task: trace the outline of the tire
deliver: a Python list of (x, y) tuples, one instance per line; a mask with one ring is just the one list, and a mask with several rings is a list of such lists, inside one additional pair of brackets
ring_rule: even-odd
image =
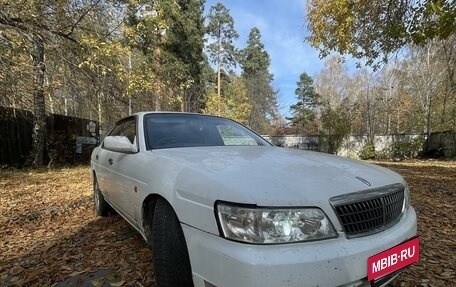
[(93, 196), (96, 212), (98, 216), (104, 216), (102, 217), (108, 216), (112, 208), (111, 207), (105, 200), (99, 188), (98, 183), (96, 178), (95, 176), (93, 183)]
[(187, 247), (182, 229), (179, 221), (174, 211), (165, 199), (159, 198), (156, 203), (154, 211), (153, 223), (152, 240), (153, 257), (155, 272), (156, 285), (159, 287), (193, 287), (192, 273)]

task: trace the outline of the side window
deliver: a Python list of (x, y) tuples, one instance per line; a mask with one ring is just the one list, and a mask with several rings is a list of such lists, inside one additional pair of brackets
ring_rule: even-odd
[(112, 136), (126, 136), (130, 141), (133, 145), (135, 143), (136, 131), (136, 122), (134, 118), (127, 118), (129, 119), (123, 121), (116, 125), (112, 131), (107, 135)]
[(125, 122), (124, 123), (124, 127), (121, 135), (126, 136), (130, 141), (133, 145), (135, 143), (136, 131), (136, 123), (134, 119), (130, 119)]
[(122, 123), (117, 124), (111, 131), (108, 135), (109, 136), (120, 136), (122, 132), (124, 125), (125, 122), (120, 122)]

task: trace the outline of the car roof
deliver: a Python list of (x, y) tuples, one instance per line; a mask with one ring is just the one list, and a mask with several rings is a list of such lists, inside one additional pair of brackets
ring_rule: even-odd
[(122, 118), (117, 121), (116, 123), (118, 123), (126, 119), (133, 117), (137, 117), (141, 118), (149, 114), (168, 114), (185, 115), (189, 115), (200, 116), (216, 118), (231, 120), (233, 121), (232, 119), (220, 116), (212, 115), (197, 113), (185, 112), (165, 111), (141, 111), (143, 112), (138, 112)]
[(210, 116), (210, 115), (203, 114), (197, 113), (185, 112), (167, 111), (141, 111), (143, 112), (138, 112), (134, 114), (131, 115), (134, 115), (143, 116), (147, 114), (182, 114), (193, 115)]

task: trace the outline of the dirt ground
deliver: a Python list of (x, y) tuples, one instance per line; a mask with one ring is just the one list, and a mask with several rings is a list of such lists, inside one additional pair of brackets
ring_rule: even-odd
[[(117, 215), (104, 218), (97, 217), (93, 208), (91, 186), (88, 167), (80, 167), (38, 171), (0, 171), (0, 286), (55, 286), (59, 287), (74, 286), (154, 286), (154, 275), (151, 263), (151, 251), (142, 238)], [(383, 162), (377, 163), (401, 173), (408, 182), (412, 192), (411, 201), (417, 212), (419, 220), (419, 233), (421, 240), (421, 257), (419, 262), (406, 269), (392, 286), (455, 286), (456, 278), (456, 162), (432, 161), (414, 161), (401, 163)]]

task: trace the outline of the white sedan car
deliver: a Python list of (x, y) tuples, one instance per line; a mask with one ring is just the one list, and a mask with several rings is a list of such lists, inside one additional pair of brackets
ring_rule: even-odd
[(419, 259), (419, 242), (415, 210), (409, 205), (409, 191), (406, 183), (400, 175), (379, 166), (321, 153), (275, 147), (247, 128), (229, 119), (187, 113), (150, 112), (137, 114), (120, 120), (91, 156), (91, 172), (93, 180), (95, 206), (98, 214), (104, 216), (113, 208), (139, 232), (153, 249), (153, 261), (157, 286), (243, 287), (316, 286), (383, 286), (398, 274), (399, 270)]

